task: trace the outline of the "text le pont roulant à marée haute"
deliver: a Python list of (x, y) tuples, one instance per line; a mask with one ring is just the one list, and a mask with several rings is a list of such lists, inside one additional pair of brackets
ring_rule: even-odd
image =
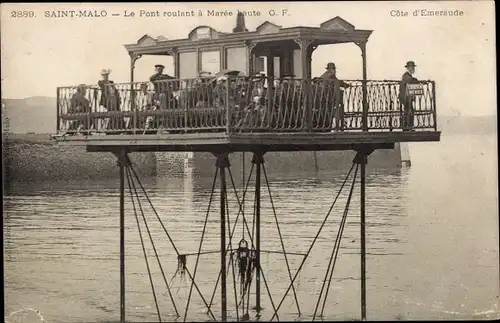
[[(291, 12), (287, 9), (278, 9), (260, 10), (256, 9), (248, 10), (221, 10), (217, 9), (195, 10), (146, 10), (142, 9), (138, 10), (123, 9), (125, 10), (111, 12), (107, 10), (47, 10), (43, 11), (43, 18), (95, 18), (116, 17), (139, 18), (171, 18), (194, 17), (233, 17), (240, 13), (246, 16), (253, 16), (257, 17), (266, 15), (271, 16), (289, 16)], [(38, 15), (36, 11), (17, 10), (10, 13), (10, 18), (34, 18)]]

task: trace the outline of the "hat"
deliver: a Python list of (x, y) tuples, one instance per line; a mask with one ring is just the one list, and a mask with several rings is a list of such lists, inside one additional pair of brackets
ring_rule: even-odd
[(109, 75), (111, 72), (111, 70), (109, 69), (102, 69), (101, 71), (101, 75)]
[(326, 69), (336, 69), (336, 67), (334, 63), (333, 62), (329, 62), (326, 67)]
[(161, 64), (157, 64), (153, 67), (158, 68), (165, 68), (165, 66)]
[(259, 73), (255, 74), (252, 78), (252, 81), (256, 81), (261, 80), (266, 78), (265, 74)]
[(411, 67), (416, 67), (415, 62), (413, 61), (408, 61), (405, 66), (406, 68)]

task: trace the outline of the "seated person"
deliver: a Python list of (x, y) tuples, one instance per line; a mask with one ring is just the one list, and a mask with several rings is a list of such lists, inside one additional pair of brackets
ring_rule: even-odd
[(195, 93), (194, 94), (195, 107), (199, 108), (200, 107), (206, 107), (210, 106), (213, 101), (213, 97), (212, 92), (213, 89), (212, 84), (213, 77), (211, 73), (201, 71), (199, 75), (196, 86), (194, 88)]
[[(148, 90), (148, 83), (142, 83), (140, 86), (140, 92), (138, 93), (136, 106), (139, 111), (151, 111), (156, 108), (154, 104), (153, 96), (153, 92)], [(139, 116), (138, 121), (137, 128), (144, 129), (150, 123), (153, 118), (152, 116)]]
[[(76, 91), (72, 96), (70, 100), (70, 105), (67, 112), (71, 114), (76, 113), (89, 113), (91, 110), (90, 101), (86, 97), (86, 85), (82, 84), (76, 87)], [(89, 129), (89, 123), (87, 117), (83, 120), (75, 120), (71, 122), (68, 128), (68, 132), (76, 132), (82, 124), (85, 129)]]

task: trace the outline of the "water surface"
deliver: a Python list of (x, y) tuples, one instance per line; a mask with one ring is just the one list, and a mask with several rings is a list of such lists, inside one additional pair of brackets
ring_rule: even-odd
[[(443, 135), (441, 143), (410, 144), (412, 167), (407, 169), (371, 171), (367, 177), (367, 303), (368, 319), (482, 319), (499, 317), (499, 261), (496, 136)], [(4, 202), (5, 314), (28, 308), (39, 310), (46, 322), (116, 322), (119, 318), (119, 193), (117, 180), (103, 181), (47, 182), (33, 186), (12, 187)], [(347, 173), (343, 171), (338, 173), (278, 175), (269, 173), (270, 188), (286, 250), (290, 252), (306, 253)], [(151, 200), (181, 254), (195, 253), (198, 249), (211, 191), (212, 178), (152, 178), (142, 179)], [(359, 189), (357, 184), (354, 191), (324, 314), (324, 320), (347, 320), (360, 318)], [(126, 289), (126, 312), (128, 321), (158, 321), (156, 310), (129, 192), (126, 198)], [(348, 194), (349, 184), (344, 190), (297, 280), (296, 290), (303, 319), (311, 321)], [(141, 194), (141, 202), (156, 249), (169, 282), (177, 271), (177, 258), (173, 248), (145, 197)], [(285, 261), (281, 254), (263, 253), (261, 262), (274, 305), (278, 304), (290, 282)], [(164, 283), (143, 223), (141, 227), (162, 319), (169, 322), (175, 319), (175, 312)], [(262, 186), (262, 251), (280, 251), (281, 246), (267, 188)], [(207, 303), (212, 295), (220, 264), (217, 253), (201, 255), (196, 280)], [(219, 201), (216, 195), (212, 204), (202, 251), (217, 251), (219, 247)], [(178, 310), (183, 315), (189, 291), (189, 279), (176, 276), (170, 287)], [(188, 317), (192, 320), (209, 320), (200, 296), (194, 291)], [(279, 320), (295, 320), (298, 316), (293, 294), (289, 293), (279, 312)], [(273, 306), (262, 282), (262, 320), (270, 320)], [(233, 277), (229, 270), (228, 281), (228, 309), (235, 319)], [(253, 192), (246, 197), (245, 217), (252, 229)], [(237, 215), (236, 197), (230, 186), (229, 200), (231, 224)], [(288, 255), (293, 275), (302, 260), (301, 255)], [(220, 319), (220, 290), (216, 291), (212, 310)], [(239, 219), (233, 243), (237, 244), (243, 236), (244, 227)], [(187, 256), (187, 266), (193, 273), (196, 256)], [(8, 317), (8, 321), (20, 321), (21, 312)], [(250, 299), (253, 307), (255, 298), (253, 286)], [(33, 312), (31, 322), (40, 321)], [(242, 188), (237, 186), (238, 195), (241, 199)]]

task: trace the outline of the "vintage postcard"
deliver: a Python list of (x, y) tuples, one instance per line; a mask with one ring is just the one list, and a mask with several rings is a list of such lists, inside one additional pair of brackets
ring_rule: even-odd
[(493, 1), (400, 1), (306, 2), (28, 3), (1, 3), (1, 59), (3, 208), (5, 322), (139, 322), (202, 321), (469, 320), (500, 319), (495, 5)]

